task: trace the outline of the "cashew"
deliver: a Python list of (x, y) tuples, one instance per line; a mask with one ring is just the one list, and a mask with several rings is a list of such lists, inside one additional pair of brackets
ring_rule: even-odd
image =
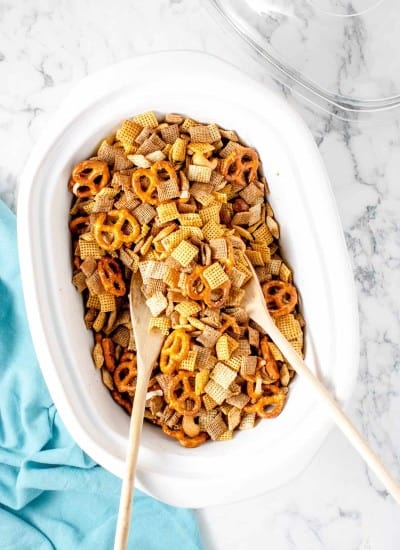
[(184, 415), (183, 418), (182, 422), (182, 426), (183, 430), (187, 436), (192, 437), (196, 437), (200, 432), (200, 427), (196, 424), (193, 416)]

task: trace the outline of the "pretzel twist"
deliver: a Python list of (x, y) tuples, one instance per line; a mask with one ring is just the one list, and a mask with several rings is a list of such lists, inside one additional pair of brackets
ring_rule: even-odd
[(204, 276), (203, 273), (207, 266), (201, 266), (197, 265), (187, 279), (186, 290), (187, 293), (190, 298), (197, 301), (203, 300), (207, 306), (211, 308), (219, 308), (223, 306), (228, 299), (232, 281), (228, 280), (215, 289), (211, 289), (208, 282)]
[(111, 393), (112, 397), (117, 404), (124, 408), (126, 412), (130, 415), (132, 414), (132, 399), (125, 397), (122, 395), (116, 390), (112, 390)]
[(80, 235), (81, 234), (87, 232), (88, 228), (90, 224), (90, 217), (88, 216), (81, 216), (74, 218), (69, 224), (69, 228), (71, 232), (71, 233)]
[(100, 278), (102, 284), (105, 290), (116, 296), (121, 296), (125, 295), (126, 291), (126, 286), (122, 276), (122, 271), (119, 264), (117, 260), (111, 257), (104, 257), (99, 260), (98, 265), (98, 271)]
[[(278, 416), (282, 411), (286, 400), (286, 396), (282, 389), (274, 385), (268, 385), (267, 387), (269, 392), (271, 392), (271, 395), (264, 396), (258, 399), (256, 403), (249, 405), (244, 408), (245, 412), (251, 413), (254, 412), (261, 418), (272, 418)], [(269, 408), (272, 406), (272, 409)]]
[[(180, 371), (171, 381), (168, 388), (167, 397), (170, 407), (177, 411), (178, 413), (193, 416), (197, 414), (200, 408), (201, 404), (200, 396), (196, 395), (194, 388), (195, 374), (190, 372), (186, 372)], [(192, 386), (191, 380), (193, 380), (193, 384)]]
[(157, 191), (157, 186), (161, 183), (170, 179), (177, 182), (177, 175), (173, 166), (167, 161), (157, 161), (149, 168), (141, 168), (134, 171), (132, 175), (132, 187), (138, 197), (145, 203), (156, 205), (160, 204)]
[(108, 166), (106, 162), (97, 160), (85, 160), (76, 165), (72, 173), (72, 177), (70, 183), (70, 191), (79, 198), (91, 197), (95, 195), (108, 184), (110, 178), (110, 174)]
[(116, 387), (120, 393), (129, 392), (127, 393), (132, 394), (136, 391), (137, 377), (137, 362), (136, 358), (132, 353), (132, 356), (124, 357), (123, 355), (119, 364), (116, 368), (113, 374), (114, 383)]
[(207, 435), (204, 431), (195, 436), (187, 436), (184, 432), (182, 428), (175, 430), (170, 429), (166, 424), (162, 424), (162, 429), (165, 434), (177, 440), (183, 447), (188, 448), (194, 448), (204, 443), (207, 439)]
[(160, 354), (160, 370), (165, 374), (172, 374), (179, 366), (182, 361), (187, 358), (190, 345), (190, 336), (184, 329), (177, 329), (169, 334), (165, 341)]
[(241, 147), (231, 152), (221, 163), (221, 173), (228, 182), (235, 183), (243, 188), (256, 179), (259, 162), (258, 155), (254, 149)]
[(111, 210), (106, 213), (100, 213), (94, 223), (94, 235), (98, 245), (105, 250), (110, 252), (118, 249), (124, 244), (129, 244), (134, 242), (140, 234), (140, 225), (134, 216), (125, 208), (120, 210)]
[(115, 369), (115, 359), (114, 344), (111, 338), (103, 337), (99, 335), (101, 339), (101, 344), (103, 352), (105, 365), (107, 369), (110, 373), (113, 373)]
[(279, 317), (291, 313), (294, 309), (298, 301), (297, 292), (295, 288), (292, 284), (278, 280), (273, 280), (265, 282), (262, 286), (262, 289), (267, 306), (269, 311), (273, 317)]

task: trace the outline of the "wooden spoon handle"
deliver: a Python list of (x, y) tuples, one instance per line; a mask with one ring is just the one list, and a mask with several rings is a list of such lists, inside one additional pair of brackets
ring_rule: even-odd
[(368, 444), (347, 417), (325, 387), (312, 372), (308, 368), (302, 359), (279, 330), (271, 319), (267, 319), (262, 327), (269, 335), (272, 340), (277, 346), (297, 373), (306, 380), (309, 385), (318, 396), (333, 420), (384, 486), (389, 493), (400, 505), (400, 486), (397, 481), (387, 469), (377, 454), (370, 448)]
[(147, 389), (151, 371), (147, 372), (142, 372), (138, 369), (137, 385), (136, 388), (131, 418), (124, 476), (122, 484), (114, 545), (114, 550), (126, 550), (128, 540), (134, 491), (135, 473), (141, 436), (146, 399)]

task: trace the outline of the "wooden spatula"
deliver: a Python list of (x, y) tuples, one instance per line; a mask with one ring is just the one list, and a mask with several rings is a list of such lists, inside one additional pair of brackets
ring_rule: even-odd
[(137, 382), (132, 411), (124, 477), (122, 484), (114, 546), (114, 550), (125, 550), (127, 547), (134, 490), (135, 472), (142, 429), (148, 384), (153, 367), (159, 355), (164, 337), (159, 331), (148, 332), (148, 326), (151, 314), (145, 302), (145, 298), (141, 291), (141, 279), (139, 274), (134, 274), (131, 280), (130, 293), (130, 311), (136, 345), (137, 367)]
[(262, 290), (254, 269), (248, 259), (249, 268), (252, 272), (253, 276), (245, 289), (245, 296), (242, 305), (250, 316), (260, 327), (264, 329), (296, 372), (304, 379), (323, 405), (326, 411), (339, 428), (358, 452), (395, 500), (400, 504), (400, 485), (386, 468), (379, 457), (369, 446), (344, 413), (325, 387), (309, 369), (301, 358), (276, 326), (267, 308)]

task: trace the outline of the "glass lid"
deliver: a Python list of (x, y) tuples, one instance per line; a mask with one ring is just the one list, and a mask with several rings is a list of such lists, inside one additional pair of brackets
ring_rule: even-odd
[(247, 41), (262, 59), (268, 61), (275, 77), (315, 103), (339, 115), (392, 109), (400, 105), (400, 56), (398, 52), (400, 33), (400, 0), (209, 0), (225, 22)]

